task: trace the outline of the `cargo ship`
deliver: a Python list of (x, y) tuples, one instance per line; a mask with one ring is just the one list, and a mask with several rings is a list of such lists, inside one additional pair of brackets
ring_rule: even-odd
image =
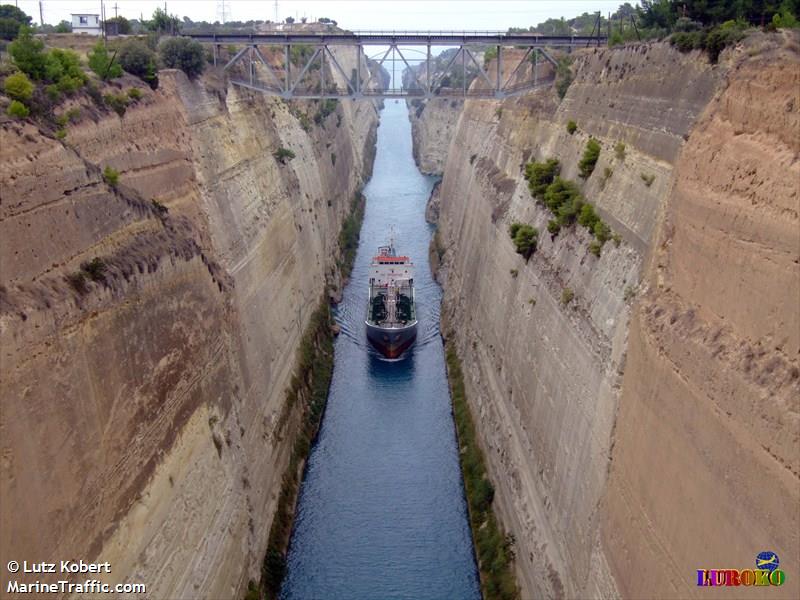
[(376, 349), (388, 358), (397, 358), (415, 341), (417, 333), (417, 324), (414, 285), (414, 266), (408, 256), (397, 256), (392, 239), (388, 245), (379, 247), (378, 252), (371, 262), (369, 274), (369, 300), (367, 309), (366, 326), (367, 338)]

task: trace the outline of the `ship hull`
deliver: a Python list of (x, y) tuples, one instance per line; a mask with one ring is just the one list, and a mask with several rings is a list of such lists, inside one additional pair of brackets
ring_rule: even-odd
[(417, 321), (403, 327), (398, 327), (386, 328), (371, 324), (366, 321), (367, 337), (374, 348), (389, 358), (397, 358), (408, 348), (414, 343), (417, 333)]

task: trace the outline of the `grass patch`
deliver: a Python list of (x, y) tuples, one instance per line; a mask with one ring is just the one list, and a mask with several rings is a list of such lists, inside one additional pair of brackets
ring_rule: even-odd
[(467, 401), (462, 369), (457, 352), (452, 342), (446, 342), (446, 362), (461, 465), (474, 546), (479, 567), (482, 595), (485, 600), (516, 600), (519, 594), (513, 568), (514, 554), (512, 537), (504, 533), (492, 509), (494, 490), (486, 472), (485, 459), (478, 442), (478, 436)]

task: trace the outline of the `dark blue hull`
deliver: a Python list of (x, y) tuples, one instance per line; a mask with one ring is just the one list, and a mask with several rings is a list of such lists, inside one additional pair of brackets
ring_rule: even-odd
[(366, 323), (367, 337), (370, 343), (380, 352), (385, 356), (389, 358), (397, 358), (408, 348), (412, 345), (416, 338), (417, 332), (417, 322), (415, 321), (411, 324), (401, 327), (386, 328)]

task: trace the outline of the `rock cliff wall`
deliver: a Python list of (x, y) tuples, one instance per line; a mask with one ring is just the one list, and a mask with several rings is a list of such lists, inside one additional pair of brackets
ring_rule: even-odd
[[(664, 43), (584, 51), (574, 61), (575, 80), (561, 102), (552, 88), (501, 102), (467, 101), (457, 123), (447, 155), (440, 195), (439, 242), (444, 248), (444, 331), (456, 338), (469, 394), (496, 487), (495, 509), (516, 540), (517, 569), (524, 597), (694, 597), (696, 568), (752, 568), (756, 552), (770, 548), (792, 560), (798, 558), (798, 353), (800, 253), (798, 218), (798, 61), (796, 36), (753, 36), (713, 67), (701, 54), (680, 54)], [(620, 239), (605, 244), (598, 258), (588, 251), (591, 236), (579, 225), (548, 235), (549, 210), (532, 200), (521, 171), (528, 160), (559, 157), (562, 176), (580, 182), (577, 165), (590, 135), (603, 146), (594, 173), (581, 185), (585, 196)], [(536, 225), (540, 232), (538, 248), (528, 262), (515, 252), (507, 227), (515, 221)], [(765, 592), (771, 597), (796, 595), (797, 581)], [(769, 514), (765, 527), (751, 527), (756, 514)], [(565, 125), (574, 119), (579, 129), (571, 136)], [(723, 592), (759, 594), (753, 588)]]
[[(377, 113), (372, 103), (340, 103), (334, 112), (310, 127), (297, 118), (298, 110), (313, 116), (316, 104), (295, 105), (230, 86), (212, 74), (192, 83), (180, 72), (162, 71), (159, 90), (149, 91), (121, 117), (95, 107), (87, 96), (70, 101), (82, 109), (62, 143), (32, 123), (0, 123), (0, 344), (2, 351), (0, 554), (4, 560), (52, 561), (68, 558), (111, 561), (113, 571), (103, 581), (147, 583), (147, 598), (240, 597), (250, 578), (257, 580), (282, 474), (291, 450), (297, 416), (285, 411), (285, 395), (301, 334), (328, 283), (336, 284), (337, 235), (355, 192), (368, 176), (373, 158)], [(112, 187), (100, 174), (107, 165), (119, 171), (119, 182)], [(279, 146), (290, 149), (296, 157), (283, 164), (272, 155)], [(122, 79), (119, 88), (138, 84), (135, 79)]]
[(464, 104), (463, 100), (441, 98), (424, 101), (420, 100), (413, 100), (409, 102), (409, 111), (412, 128), (412, 148), (415, 162), (422, 173), (438, 175), (442, 174), (455, 127)]

